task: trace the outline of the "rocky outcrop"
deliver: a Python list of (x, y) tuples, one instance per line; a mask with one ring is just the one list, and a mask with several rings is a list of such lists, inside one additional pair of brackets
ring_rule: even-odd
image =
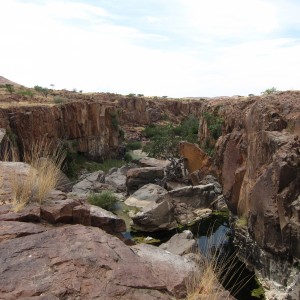
[[(219, 185), (207, 184), (208, 185), (188, 186), (172, 190), (161, 194), (158, 194), (155, 201), (146, 201), (149, 203), (144, 206), (138, 206), (142, 209), (132, 218), (133, 222), (133, 226), (137, 229), (148, 232), (163, 230), (168, 230), (176, 228), (178, 224), (185, 225), (196, 221), (208, 216), (213, 211), (209, 208), (216, 200), (221, 192)], [(149, 195), (150, 199), (153, 195)]]
[[(192, 174), (196, 171), (201, 172), (202, 176), (202, 177), (212, 172), (213, 167), (212, 164), (211, 159), (203, 150), (198, 147), (198, 145), (186, 142), (182, 141), (184, 142), (180, 142), (179, 147), (179, 152), (180, 156), (184, 158), (184, 166), (189, 173)], [(192, 180), (193, 182), (193, 178), (192, 176)]]
[[(15, 138), (26, 150), (30, 150), (33, 144), (40, 140), (44, 139), (51, 141), (63, 140), (69, 143), (71, 148), (76, 151), (83, 153), (93, 159), (99, 160), (116, 155), (119, 142), (118, 138), (119, 134), (117, 126), (113, 126), (112, 115), (114, 110), (113, 106), (103, 103), (83, 102), (73, 102), (58, 106), (41, 106), (19, 107), (5, 109), (1, 109), (0, 115), (4, 117), (0, 122), (0, 127), (8, 129)], [(43, 120), (42, 124), (39, 120)]]
[[(138, 247), (130, 248), (116, 238), (97, 228), (78, 225), (46, 228), (17, 222), (16, 227), (10, 221), (5, 228), (0, 232), (0, 236), (8, 237), (0, 243), (0, 287), (1, 299), (27, 299), (33, 297), (39, 297), (45, 299), (60, 299), (64, 298), (73, 299), (162, 299), (169, 299), (186, 296), (185, 281), (194, 269), (194, 264), (180, 257), (152, 247), (147, 247), (147, 251)], [(16, 233), (18, 228), (23, 235)], [(155, 255), (160, 250), (160, 256)]]
[(143, 186), (149, 183), (155, 183), (157, 179), (162, 179), (164, 176), (164, 169), (161, 167), (146, 167), (142, 168), (135, 168), (131, 169), (127, 172), (126, 181), (127, 193), (131, 193), (137, 190)]
[[(278, 259), (284, 259), (288, 257), (293, 261), (300, 259), (300, 216), (299, 212), (300, 176), (300, 91), (283, 92), (268, 96), (247, 98), (238, 100), (222, 100), (209, 102), (203, 109), (203, 114), (217, 115), (223, 120), (222, 135), (216, 143), (216, 164), (219, 169), (219, 174), (223, 187), (223, 192), (229, 203), (231, 210), (248, 220), (248, 230), (252, 239), (257, 243), (259, 249), (265, 251)], [(209, 126), (207, 118), (202, 117), (200, 121), (200, 140), (203, 145), (207, 139), (211, 137), (212, 124)], [(276, 281), (276, 272), (281, 272), (274, 269), (268, 276)], [(268, 265), (262, 266), (267, 269)]]

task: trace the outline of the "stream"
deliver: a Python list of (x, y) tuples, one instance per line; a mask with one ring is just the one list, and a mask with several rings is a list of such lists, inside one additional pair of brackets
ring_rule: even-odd
[(227, 214), (219, 213), (215, 214), (210, 217), (196, 223), (191, 226), (166, 232), (153, 232), (149, 233), (132, 231), (130, 227), (130, 219), (126, 212), (128, 208), (123, 202), (119, 202), (116, 208), (117, 208), (116, 212), (118, 216), (125, 220), (127, 231), (123, 234), (125, 238), (141, 241), (148, 236), (153, 237), (153, 245), (158, 245), (167, 241), (175, 234), (184, 230), (184, 229), (188, 229), (192, 231), (198, 242), (198, 246), (201, 252), (207, 257), (211, 256), (214, 253), (218, 253), (217, 257), (221, 260), (220, 264), (224, 264), (225, 259), (230, 262), (223, 267), (224, 271), (220, 275), (219, 280), (227, 290), (230, 290), (231, 294), (238, 300), (251, 300), (264, 299), (264, 297), (254, 296), (251, 295), (253, 291), (259, 289), (260, 286), (257, 282), (254, 272), (249, 271), (243, 263), (236, 257), (236, 250), (233, 244), (233, 236), (229, 224)]

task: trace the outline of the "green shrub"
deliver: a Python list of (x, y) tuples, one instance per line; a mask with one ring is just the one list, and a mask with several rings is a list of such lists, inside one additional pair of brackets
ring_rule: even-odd
[(267, 89), (261, 93), (264, 95), (268, 95), (273, 94), (277, 92), (278, 92), (277, 88), (273, 87), (268, 89)]
[(126, 145), (126, 149), (129, 150), (134, 150), (141, 149), (142, 147), (142, 143), (139, 141), (132, 141), (134, 142), (130, 142)]
[(15, 91), (14, 88), (15, 87), (11, 84), (5, 84), (5, 87), (7, 91), (11, 94)]
[(222, 133), (223, 119), (211, 113), (205, 112), (203, 115), (204, 118), (207, 122), (208, 128), (210, 132), (212, 137), (216, 140), (222, 135)]
[(51, 90), (50, 90), (47, 88), (45, 88), (37, 85), (33, 87), (35, 88), (34, 89), (38, 92), (40, 93), (47, 98), (48, 95)]
[(127, 162), (131, 162), (133, 159), (129, 152), (126, 152), (124, 156), (124, 160)]
[(107, 210), (113, 210), (117, 200), (116, 196), (111, 192), (109, 191), (104, 191), (100, 193), (94, 193), (89, 195), (87, 200), (90, 204), (95, 205)]

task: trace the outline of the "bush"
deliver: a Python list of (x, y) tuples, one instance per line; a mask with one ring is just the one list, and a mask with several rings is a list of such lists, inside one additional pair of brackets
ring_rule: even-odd
[(94, 193), (89, 195), (87, 200), (90, 204), (95, 205), (107, 210), (113, 210), (117, 200), (116, 196), (111, 192), (109, 191), (104, 191), (101, 193)]
[(15, 91), (14, 88), (15, 87), (11, 84), (5, 84), (5, 87), (7, 91), (11, 94)]
[(124, 159), (126, 162), (131, 162), (133, 159), (129, 152), (127, 152), (126, 154), (125, 152)]
[(132, 141), (134, 142), (130, 142), (126, 145), (126, 149), (129, 150), (137, 150), (142, 148), (142, 143), (139, 141)]
[(260, 94), (267, 95), (273, 94), (277, 92), (278, 92), (277, 88), (273, 87), (268, 89), (267, 89), (263, 92)]
[(211, 113), (205, 112), (203, 115), (204, 118), (207, 122), (208, 128), (213, 138), (216, 140), (222, 135), (222, 133), (223, 119)]
[(175, 158), (179, 156), (178, 149), (178, 143), (183, 140), (193, 143), (197, 143), (198, 137), (197, 138), (199, 121), (195, 116), (191, 115), (179, 125), (175, 126), (171, 124), (165, 125), (161, 125), (157, 126), (153, 125), (147, 126), (144, 131), (145, 136), (150, 139), (150, 142), (146, 144), (143, 148), (144, 152), (148, 153), (148, 155), (156, 158), (166, 159)]
[(47, 98), (48, 95), (51, 90), (50, 90), (47, 88), (45, 88), (37, 85), (33, 87), (35, 88), (34, 89), (38, 92), (40, 93)]

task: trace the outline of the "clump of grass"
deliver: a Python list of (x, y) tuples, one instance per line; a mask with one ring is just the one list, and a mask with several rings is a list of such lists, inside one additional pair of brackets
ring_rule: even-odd
[(87, 199), (90, 204), (95, 205), (107, 210), (113, 210), (117, 200), (116, 196), (110, 191), (104, 191), (100, 193), (93, 193), (88, 196), (88, 199)]
[(16, 211), (20, 210), (30, 202), (37, 202), (41, 204), (47, 197), (49, 195), (50, 191), (54, 189), (58, 182), (60, 177), (60, 169), (65, 157), (65, 153), (59, 145), (55, 146), (43, 140), (37, 142), (31, 149), (26, 151), (24, 155), (24, 161), (31, 166), (26, 176), (22, 175), (16, 175), (12, 174), (11, 182), (13, 197), (13, 206)]

